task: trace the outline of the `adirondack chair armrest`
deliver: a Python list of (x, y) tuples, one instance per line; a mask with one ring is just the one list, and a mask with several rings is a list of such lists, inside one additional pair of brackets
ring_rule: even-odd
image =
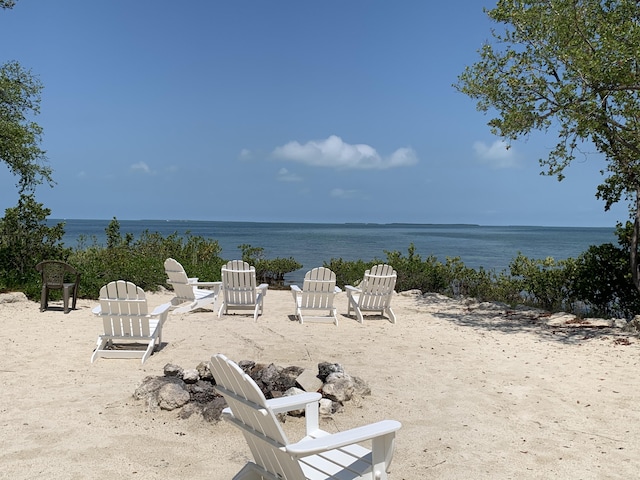
[(266, 296), (268, 288), (269, 285), (267, 283), (263, 283), (258, 286), (257, 289), (263, 296)]
[(296, 443), (285, 446), (286, 451), (297, 457), (302, 457), (320, 453), (353, 444), (375, 439), (375, 438), (390, 434), (395, 432), (401, 428), (401, 423), (394, 420), (384, 420), (379, 422), (364, 426), (332, 434), (310, 439), (306, 439)]
[(345, 289), (347, 293), (347, 294), (351, 295), (353, 293), (361, 293), (361, 289), (354, 287), (350, 285), (345, 285)]
[(323, 396), (317, 392), (306, 392), (300, 394), (285, 396), (267, 400), (267, 404), (274, 413), (285, 413), (294, 410), (304, 409), (310, 403), (318, 402)]
[(167, 302), (169, 303), (162, 304), (158, 306), (151, 312), (151, 316), (159, 316), (170, 309), (172, 306), (171, 302)]
[(292, 295), (294, 299), (295, 302), (296, 300), (296, 306), (300, 296), (302, 295), (302, 289), (297, 285), (290, 285)]
[(340, 293), (342, 292), (342, 288), (341, 290), (338, 286), (335, 286), (334, 289), (334, 293)]
[(101, 313), (101, 307), (102, 306), (98, 305), (92, 309), (92, 313), (95, 315), (100, 315)]

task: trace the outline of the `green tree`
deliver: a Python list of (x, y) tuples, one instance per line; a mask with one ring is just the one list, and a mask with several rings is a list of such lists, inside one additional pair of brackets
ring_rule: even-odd
[(546, 158), (540, 159), (543, 174), (564, 178), (564, 169), (579, 155), (583, 155), (581, 147), (590, 144), (607, 159), (602, 183), (597, 186), (596, 197), (604, 201), (605, 211), (622, 199), (628, 201), (634, 221), (634, 229), (630, 244), (630, 264), (634, 285), (640, 290), (638, 270), (638, 238), (640, 231), (640, 8), (635, 0), (499, 0), (495, 8), (486, 11), (489, 17), (504, 28), (492, 30), (493, 41), (484, 45), (479, 52), (480, 60), (465, 69), (454, 86), (461, 92), (476, 100), (478, 109), (496, 115), (488, 122), (492, 132), (509, 142), (525, 136), (535, 130), (557, 132), (557, 143)]
[(17, 185), (20, 193), (32, 190), (44, 181), (53, 184), (51, 168), (47, 165), (45, 153), (39, 146), (42, 134), (42, 128), (30, 118), (39, 113), (41, 82), (28, 71), (21, 67), (19, 63), (14, 61), (0, 66), (0, 160), (6, 163), (11, 173), (18, 177)]
[(64, 222), (52, 227), (46, 226), (46, 219), (51, 212), (31, 195), (21, 195), (18, 206), (6, 209), (5, 215), (0, 221), (0, 289), (14, 287), (21, 287), (27, 284), (35, 274), (34, 268), (37, 263), (46, 259), (56, 259), (65, 260), (70, 253), (70, 249), (64, 248), (61, 241), (64, 234)]

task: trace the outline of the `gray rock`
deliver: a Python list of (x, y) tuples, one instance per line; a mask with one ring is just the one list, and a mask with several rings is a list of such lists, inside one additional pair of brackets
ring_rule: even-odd
[(324, 383), (327, 377), (333, 373), (344, 373), (344, 369), (341, 364), (336, 363), (322, 362), (318, 364), (318, 372), (319, 370), (318, 376)]
[(137, 399), (147, 399), (150, 397), (157, 396), (157, 392), (165, 385), (169, 383), (175, 383), (180, 385), (184, 385), (183, 381), (176, 377), (161, 377), (147, 376), (135, 390), (133, 396)]
[(315, 392), (320, 391), (323, 385), (323, 382), (314, 371), (310, 369), (305, 369), (296, 379), (296, 384), (303, 390), (307, 392)]
[(168, 383), (158, 390), (158, 403), (161, 409), (168, 410), (173, 410), (181, 407), (188, 403), (190, 399), (190, 393), (178, 384), (172, 383)]
[(228, 406), (224, 398), (220, 396), (221, 397), (217, 397), (203, 406), (202, 412), (203, 418), (207, 421), (212, 422), (220, 420), (221, 416), (222, 410)]
[(639, 332), (640, 330), (640, 315), (636, 315), (634, 318), (625, 325), (624, 331), (629, 332)]
[(199, 374), (200, 379), (207, 381), (209, 381), (213, 380), (213, 376), (210, 368), (210, 364), (207, 362), (201, 362), (196, 368)]
[(191, 395), (191, 401), (204, 404), (210, 402), (215, 398), (220, 396), (215, 389), (213, 383), (206, 381), (200, 380), (193, 384), (186, 384), (185, 388)]
[(297, 380), (300, 375), (304, 370), (300, 367), (294, 366), (287, 367), (278, 369), (278, 375), (275, 380), (273, 384), (273, 389), (280, 391), (285, 391), (293, 387), (297, 387)]
[(164, 368), (164, 375), (168, 377), (175, 377), (182, 378), (183, 373), (183, 369), (179, 366), (174, 364), (166, 364)]
[(322, 389), (323, 395), (332, 400), (341, 403), (349, 400), (353, 397), (355, 390), (355, 386), (353, 380), (349, 375), (342, 373), (336, 373), (329, 375)]
[(319, 414), (325, 416), (329, 416), (333, 414), (334, 412), (333, 407), (333, 403), (330, 399), (326, 398), (322, 398), (319, 402)]
[(319, 403), (319, 414), (322, 416), (330, 416), (336, 413), (340, 412), (345, 408), (339, 403), (331, 400), (327, 398), (322, 398)]
[(5, 303), (11, 303), (24, 302), (28, 301), (27, 296), (22, 292), (9, 292), (0, 294), (0, 304)]
[(624, 330), (628, 327), (627, 326), (628, 322), (624, 319), (611, 319), (610, 321), (610, 325), (612, 328), (616, 328)]
[(250, 375), (251, 375), (251, 372), (256, 365), (256, 363), (252, 361), (248, 360), (242, 360), (236, 364), (246, 373)]
[(267, 386), (272, 387), (276, 382), (277, 378), (279, 374), (278, 368), (273, 363), (266, 366), (268, 367), (263, 368), (259, 376), (259, 380), (263, 382)]
[(183, 373), (182, 378), (185, 383), (190, 384), (196, 383), (199, 379), (199, 374), (197, 369), (185, 369), (187, 370), (183, 370)]
[(415, 296), (413, 297), (418, 297), (423, 295), (422, 291), (418, 289), (411, 289), (413, 290), (409, 290), (401, 292), (400, 291), (400, 295), (408, 297)]

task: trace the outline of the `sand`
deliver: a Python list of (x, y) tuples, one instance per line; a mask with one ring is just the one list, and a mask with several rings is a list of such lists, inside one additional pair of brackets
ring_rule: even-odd
[[(164, 346), (143, 365), (136, 359), (99, 359), (92, 365), (89, 360), (102, 324), (90, 312), (96, 302), (81, 300), (68, 316), (56, 308), (41, 313), (36, 302), (0, 303), (0, 379), (0, 479), (89, 479), (106, 478), (169, 479), (230, 479), (250, 457), (241, 433), (228, 422), (209, 423), (196, 416), (183, 420), (174, 412), (152, 411), (131, 395), (147, 375), (162, 375), (164, 365), (171, 362), (190, 369), (219, 351), (237, 361), (245, 359), (314, 368), (322, 361), (336, 362), (371, 385), (372, 395), (346, 405), (344, 411), (321, 421), (323, 429), (333, 432), (387, 418), (401, 421), (391, 473), (392, 480), (551, 478), (575, 479), (638, 478), (640, 467), (639, 338), (605, 325), (566, 323), (567, 316), (546, 317), (530, 311), (511, 312), (500, 306), (448, 299), (435, 295), (397, 294), (392, 301), (398, 324), (375, 318), (362, 324), (346, 316), (346, 293), (336, 297), (340, 325), (294, 322), (291, 292), (269, 290), (262, 315), (256, 324), (248, 314), (218, 317), (211, 311), (171, 315), (164, 329)], [(169, 292), (148, 295), (151, 306), (170, 300)], [(302, 428), (302, 420), (289, 419), (284, 426), (295, 434)]]

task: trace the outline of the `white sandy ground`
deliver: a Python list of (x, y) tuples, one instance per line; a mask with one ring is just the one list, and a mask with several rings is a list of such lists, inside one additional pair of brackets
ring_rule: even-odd
[[(100, 359), (91, 365), (89, 360), (102, 324), (90, 313), (95, 302), (80, 300), (76, 310), (67, 315), (55, 309), (40, 313), (37, 302), (0, 303), (0, 479), (87, 479), (110, 478), (157, 479), (230, 479), (247, 462), (249, 452), (239, 431), (228, 422), (208, 423), (195, 416), (183, 421), (176, 412), (152, 411), (131, 396), (145, 375), (162, 375), (164, 365), (170, 362), (190, 369), (219, 351), (236, 361), (248, 359), (285, 366), (294, 365), (316, 369), (320, 361), (340, 362), (349, 374), (362, 377), (372, 388), (372, 395), (347, 405), (344, 411), (321, 421), (324, 430), (337, 431), (387, 418), (401, 421), (391, 473), (392, 480), (443, 479), (573, 479), (638, 478), (640, 474), (640, 387), (639, 374), (640, 340), (619, 330), (565, 324), (566, 317), (540, 317), (533, 312), (511, 312), (494, 305), (452, 300), (436, 295), (397, 294), (393, 299), (397, 325), (379, 318), (360, 324), (346, 315), (346, 293), (337, 296), (340, 325), (293, 322), (293, 300), (289, 291), (268, 291), (263, 314), (256, 323), (247, 315), (216, 316), (211, 310), (171, 316), (164, 330), (164, 346), (142, 366), (137, 359)], [(290, 418), (285, 425), (294, 441), (301, 430), (303, 420)], [(151, 307), (170, 300), (167, 292), (148, 295)]]

